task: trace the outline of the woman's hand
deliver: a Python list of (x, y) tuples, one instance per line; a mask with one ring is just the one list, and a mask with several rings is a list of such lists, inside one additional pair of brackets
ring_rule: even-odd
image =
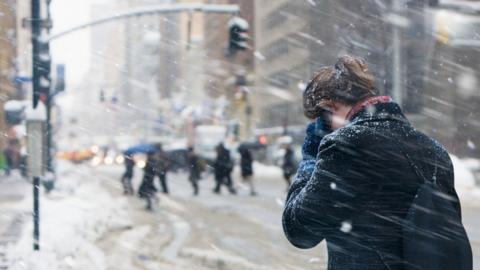
[(315, 159), (317, 155), (319, 146), (322, 139), (325, 135), (329, 133), (326, 126), (321, 118), (317, 118), (316, 122), (311, 122), (313, 123), (308, 124), (306, 131), (306, 136), (302, 147), (302, 151), (303, 159)]

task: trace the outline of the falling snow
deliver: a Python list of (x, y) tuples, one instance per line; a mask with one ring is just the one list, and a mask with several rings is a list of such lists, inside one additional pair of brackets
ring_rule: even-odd
[[(393, 172), (400, 173), (398, 159), (404, 158), (396, 142), (373, 152), (361, 152), (387, 136), (381, 130), (392, 130), (403, 120), (415, 127), (405, 137), (411, 138), (420, 132), (433, 139), (427, 154), (412, 148), (414, 162), (426, 156), (428, 165), (439, 164), (439, 154), (455, 168), (450, 176), (461, 203), (462, 219), (471, 242), (475, 266), (480, 264), (480, 142), (479, 1), (393, 1), (307, 0), (301, 1), (275, 0), (199, 1), (165, 0), (39, 1), (44, 27), (51, 19), (52, 29), (41, 28), (37, 46), (32, 45), (31, 1), (0, 1), (0, 99), (3, 105), (0, 138), (0, 269), (240, 269), (324, 269), (329, 265), (326, 230), (347, 239), (358, 237), (363, 225), (355, 218), (368, 203), (363, 202), (346, 211), (351, 201), (370, 200), (386, 189), (389, 193), (378, 208), (387, 207), (390, 199), (411, 189), (408, 181), (395, 191), (387, 180), (364, 198), (355, 191), (375, 182), (363, 180), (366, 174), (377, 180), (379, 173), (365, 156), (381, 156), (383, 149), (390, 154), (379, 162)], [(321, 83), (308, 84), (325, 65), (333, 68), (336, 79), (323, 88), (348, 96), (364, 87), (372, 74), (371, 94), (391, 97), (402, 109), (393, 117), (374, 104), (357, 110), (363, 118), (344, 119), (354, 104), (333, 103), (316, 92), (312, 99), (308, 97)], [(296, 249), (285, 238), (289, 226), (282, 219), (283, 211), (303, 199), (316, 207), (297, 206), (289, 219), (296, 224), (316, 220), (315, 212), (328, 213), (318, 223), (331, 225), (328, 229), (303, 231), (301, 244), (312, 249)], [(37, 164), (40, 178), (40, 251), (33, 251), (32, 164)], [(355, 71), (335, 62), (342, 55), (359, 56), (366, 62)], [(443, 181), (442, 165), (425, 173), (428, 179)], [(352, 162), (338, 162), (350, 154), (369, 171), (352, 168)], [(388, 223), (391, 217), (375, 212), (370, 213)], [(336, 161), (341, 165), (335, 173), (328, 165)], [(355, 182), (349, 184), (341, 174), (348, 173)], [(363, 83), (346, 80), (344, 85), (338, 80), (353, 77)], [(36, 110), (32, 106), (32, 99), (40, 100)], [(315, 107), (315, 116), (303, 107)], [(325, 200), (332, 194), (339, 200)], [(348, 217), (339, 214), (353, 210)], [(375, 116), (383, 120), (373, 123)], [(35, 58), (33, 47), (39, 50)]]

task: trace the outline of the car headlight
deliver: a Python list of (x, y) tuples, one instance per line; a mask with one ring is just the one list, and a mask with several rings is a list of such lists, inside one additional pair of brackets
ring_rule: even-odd
[(104, 162), (105, 164), (109, 165), (113, 164), (114, 161), (112, 157), (108, 156), (109, 157), (105, 157)]
[(137, 165), (137, 167), (142, 169), (146, 166), (146, 162), (142, 160), (141, 160), (139, 161), (138, 161), (136, 165)]
[(115, 160), (117, 164), (123, 164), (125, 159), (122, 155), (118, 155), (120, 156), (117, 156)]
[(102, 161), (100, 157), (96, 156), (91, 160), (91, 164), (94, 166), (97, 166), (101, 164), (101, 160)]

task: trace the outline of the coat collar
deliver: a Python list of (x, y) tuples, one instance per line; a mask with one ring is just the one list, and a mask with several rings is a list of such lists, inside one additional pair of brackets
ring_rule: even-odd
[(349, 112), (346, 117), (347, 120), (351, 121), (356, 114), (363, 109), (368, 108), (366, 107), (372, 106), (379, 103), (383, 103), (392, 102), (392, 101), (391, 97), (387, 96), (373, 96), (375, 97), (371, 97), (364, 99), (365, 100), (359, 102), (354, 106), (352, 108)]
[(404, 115), (400, 107), (397, 103), (393, 102), (391, 98), (387, 96), (380, 96), (376, 97), (373, 97), (358, 103), (352, 109), (348, 114), (349, 118), (349, 122), (353, 124), (357, 124), (368, 121), (394, 120), (403, 122), (408, 123), (407, 119)]

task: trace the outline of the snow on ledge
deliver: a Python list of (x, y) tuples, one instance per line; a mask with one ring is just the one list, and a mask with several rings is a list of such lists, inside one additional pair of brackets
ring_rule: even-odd
[(46, 108), (44, 104), (40, 102), (39, 102), (36, 108), (33, 108), (33, 106), (28, 106), (25, 113), (27, 121), (46, 121), (47, 117), (46, 116)]

